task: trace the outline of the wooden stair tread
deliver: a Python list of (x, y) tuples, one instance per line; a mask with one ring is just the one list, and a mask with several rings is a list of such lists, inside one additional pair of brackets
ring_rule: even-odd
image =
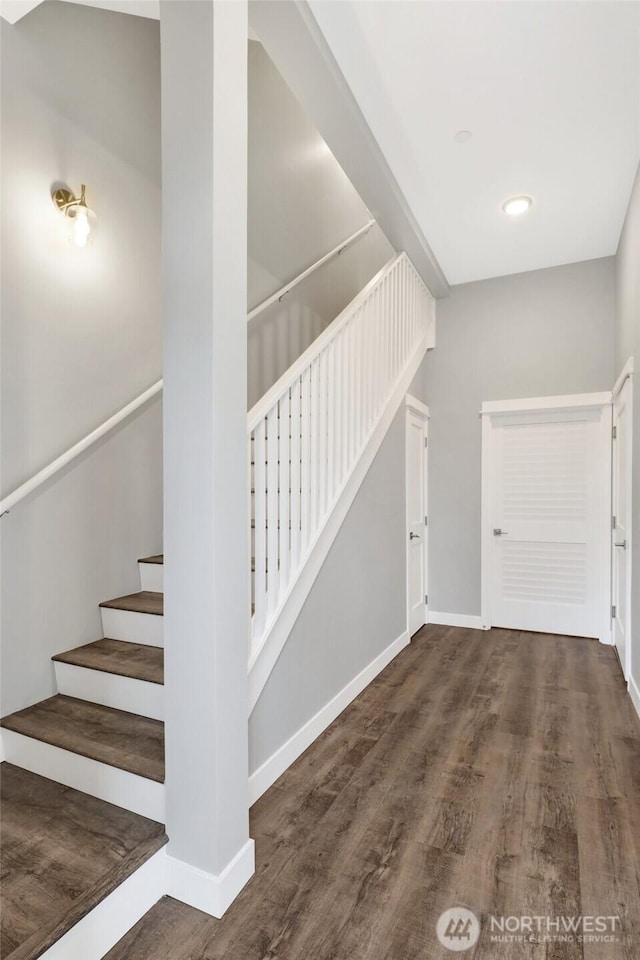
[(157, 782), (164, 782), (164, 723), (101, 705), (61, 695), (57, 695), (3, 718), (1, 727)]
[(159, 564), (163, 564), (163, 555), (155, 555), (157, 556), (152, 556), (138, 559), (139, 564), (140, 563)]
[(56, 655), (52, 660), (76, 666), (158, 684), (164, 684), (164, 652), (162, 648), (104, 638)]
[(100, 603), (101, 608), (115, 609), (132, 612), (163, 616), (163, 593), (148, 591), (142, 591)]
[(0, 954), (5, 960), (35, 960), (163, 846), (167, 841), (163, 825), (8, 763), (1, 764), (2, 835), (1, 863), (3, 914)]

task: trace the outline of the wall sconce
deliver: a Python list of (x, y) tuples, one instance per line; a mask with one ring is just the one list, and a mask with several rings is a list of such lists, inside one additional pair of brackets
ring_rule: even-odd
[(83, 247), (87, 244), (91, 230), (97, 219), (95, 214), (86, 204), (86, 187), (83, 183), (81, 187), (81, 193), (79, 198), (75, 197), (73, 193), (67, 188), (58, 188), (53, 192), (52, 197), (54, 203), (70, 222), (73, 242), (79, 247)]

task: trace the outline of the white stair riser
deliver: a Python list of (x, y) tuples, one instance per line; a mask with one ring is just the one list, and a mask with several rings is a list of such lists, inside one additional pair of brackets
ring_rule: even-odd
[(42, 955), (38, 960), (100, 960), (167, 892), (167, 862), (166, 851), (163, 847), (126, 879), (88, 913)]
[(37, 774), (164, 824), (165, 818), (165, 785), (23, 735), (14, 731), (2, 729), (2, 738), (5, 760)]
[(164, 571), (163, 564), (147, 563), (139, 563), (141, 586), (142, 591), (160, 592), (164, 592)]
[(142, 613), (103, 607), (101, 612), (104, 637), (140, 644), (160, 647), (164, 646), (163, 635), (163, 616)]
[(88, 701), (153, 719), (164, 721), (164, 686), (158, 684), (65, 663), (54, 661), (58, 692), (64, 695)]

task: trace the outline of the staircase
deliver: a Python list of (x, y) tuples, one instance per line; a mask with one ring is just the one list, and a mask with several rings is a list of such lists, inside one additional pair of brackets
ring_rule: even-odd
[(251, 465), (252, 637), (249, 663), (250, 705), (253, 709), (347, 512), (428, 348), (435, 346), (435, 306), (433, 298), (405, 253), (394, 257), (276, 383), (248, 414), (249, 458)]
[[(102, 942), (105, 951), (165, 892), (161, 856), (167, 838), (164, 829), (163, 616), (163, 557), (154, 555), (139, 562), (142, 591), (101, 603), (103, 638), (53, 657), (58, 694), (10, 715), (1, 720), (5, 762), (1, 766), (5, 858), (9, 852), (10, 868), (3, 873), (4, 912), (1, 956), (7, 960), (31, 960), (45, 956), (54, 960), (97, 957), (96, 944)], [(78, 920), (96, 916), (93, 925), (79, 924)], [(21, 903), (26, 896), (29, 907), (26, 916)], [(34, 876), (33, 863), (41, 867)]]
[[(1, 722), (4, 753), (3, 775), (11, 865), (4, 878), (5, 913), (2, 946), (4, 960), (97, 960), (167, 891), (163, 863), (165, 803), (164, 776), (163, 556), (150, 556), (139, 561), (141, 591), (100, 603), (103, 638), (53, 656), (58, 694), (5, 717)], [(252, 639), (249, 657), (250, 703), (253, 708), (358, 490), (428, 348), (435, 343), (434, 301), (407, 257), (394, 257), (248, 414), (251, 508)], [(34, 862), (48, 865), (40, 881), (51, 888), (35, 890)], [(125, 417), (123, 411), (91, 436), (98, 437)], [(26, 889), (31, 905), (26, 918), (20, 905)], [(19, 500), (19, 490), (2, 503), (7, 509)], [(70, 461), (72, 451), (54, 464), (56, 469)], [(23, 487), (28, 493), (39, 481), (37, 477)], [(91, 438), (76, 447), (83, 452)]]

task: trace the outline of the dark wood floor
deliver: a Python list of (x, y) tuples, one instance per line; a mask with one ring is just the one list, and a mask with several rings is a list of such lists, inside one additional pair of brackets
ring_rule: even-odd
[[(108, 960), (431, 960), (454, 957), (436, 941), (435, 924), (442, 910), (464, 904), (480, 916), (483, 928), (477, 945), (460, 956), (483, 960), (609, 960), (640, 959), (640, 723), (627, 697), (613, 650), (592, 641), (504, 631), (481, 632), (428, 626), (252, 809), (252, 835), (256, 841), (257, 874), (220, 922), (166, 897), (108, 954)], [(489, 938), (488, 915), (621, 915), (623, 929), (619, 943), (495, 943)]]
[(162, 825), (7, 763), (0, 765), (2, 796), (1, 864), (2, 874), (2, 918), (0, 942), (0, 956), (5, 960), (33, 960), (39, 956), (167, 842)]

